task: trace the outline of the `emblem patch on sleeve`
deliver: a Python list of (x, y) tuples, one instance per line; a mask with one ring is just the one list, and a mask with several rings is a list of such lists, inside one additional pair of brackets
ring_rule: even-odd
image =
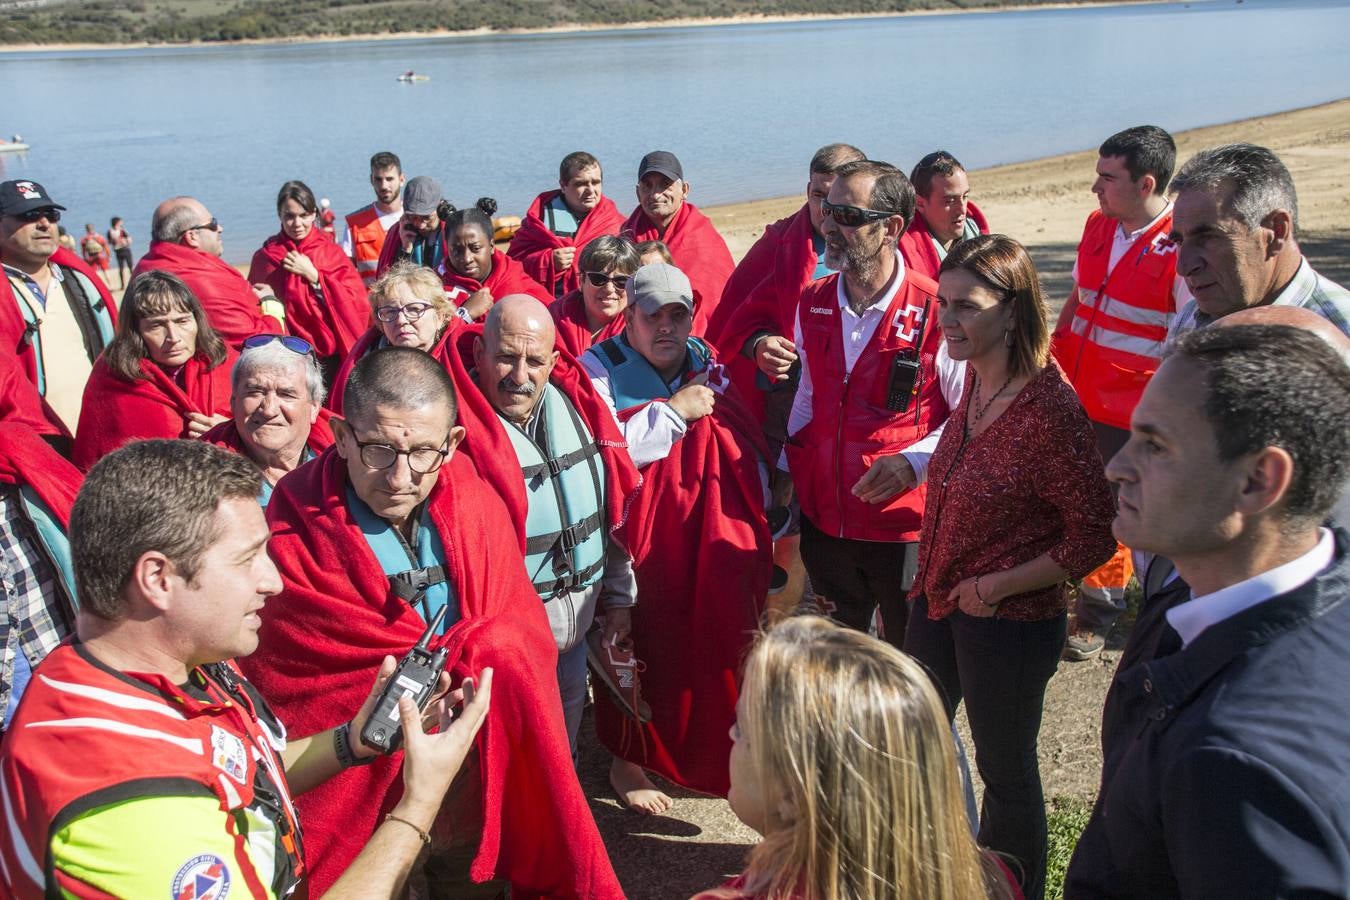
[(213, 724), (211, 734), (212, 756), (213, 765), (224, 772), (237, 782), (242, 785), (247, 771), (247, 757), (244, 743), (241, 738)]

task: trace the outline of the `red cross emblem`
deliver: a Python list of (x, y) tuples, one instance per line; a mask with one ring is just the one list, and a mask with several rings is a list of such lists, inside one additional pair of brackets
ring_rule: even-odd
[(920, 327), (925, 309), (924, 307), (908, 304), (896, 316), (895, 324), (896, 334), (900, 339), (910, 342), (915, 341)]

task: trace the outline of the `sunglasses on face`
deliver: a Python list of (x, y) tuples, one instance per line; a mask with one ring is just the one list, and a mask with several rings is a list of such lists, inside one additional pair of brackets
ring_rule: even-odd
[(26, 211), (28, 212), (17, 214), (16, 218), (27, 223), (35, 223), (45, 218), (49, 223), (58, 223), (61, 218), (61, 211), (50, 208), (43, 208)]
[(847, 227), (857, 227), (870, 222), (887, 219), (899, 213), (876, 210), (848, 205), (839, 205), (831, 204), (826, 200), (822, 200), (822, 214), (833, 219), (837, 224)]
[(203, 224), (195, 225), (185, 229), (185, 232), (200, 230), (209, 230), (214, 232), (218, 232), (221, 229), (217, 219), (213, 217), (209, 222)]
[(251, 349), (265, 346), (275, 341), (281, 343), (284, 348), (300, 355), (308, 355), (314, 352), (314, 348), (310, 343), (299, 337), (288, 335), (266, 334), (258, 334), (246, 338), (242, 343), (243, 349)]
[(629, 276), (623, 275), (608, 276), (599, 272), (585, 272), (585, 277), (592, 286), (602, 287), (611, 282), (620, 293), (625, 289)]
[(416, 322), (425, 314), (433, 308), (432, 304), (424, 303), (413, 303), (402, 306), (382, 306), (377, 308), (374, 313), (376, 318), (381, 322), (388, 323), (396, 322), (402, 314), (410, 322)]

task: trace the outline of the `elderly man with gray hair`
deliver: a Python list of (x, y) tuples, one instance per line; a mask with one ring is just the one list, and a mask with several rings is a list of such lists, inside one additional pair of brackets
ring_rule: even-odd
[(247, 456), (264, 474), (259, 502), (265, 509), (275, 485), (282, 477), (319, 454), (334, 442), (328, 425), (329, 413), (323, 406), (326, 395), (322, 371), (310, 344), (295, 336), (263, 334), (247, 338), (231, 372), (231, 419), (210, 430), (201, 439)]
[(1310, 309), (1350, 336), (1350, 291), (1315, 272), (1302, 253), (1297, 241), (1297, 199), (1292, 176), (1277, 156), (1268, 149), (1250, 144), (1232, 144), (1200, 151), (1183, 166), (1171, 183), (1175, 196), (1172, 239), (1178, 246), (1177, 273), (1184, 277), (1195, 298), (1181, 309), (1169, 332), (1169, 341), (1236, 311), (1255, 306), (1292, 306)]

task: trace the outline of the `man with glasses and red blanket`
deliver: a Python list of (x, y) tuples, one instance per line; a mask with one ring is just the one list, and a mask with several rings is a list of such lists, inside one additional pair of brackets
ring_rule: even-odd
[(211, 324), (230, 347), (238, 350), (246, 337), (261, 333), (284, 332), (285, 308), (266, 285), (251, 286), (239, 272), (223, 261), (222, 226), (200, 201), (192, 197), (182, 196), (168, 199), (157, 207), (152, 217), (152, 238), (149, 251), (137, 264), (134, 275), (153, 270), (166, 270), (179, 277), (198, 298)]
[[(401, 659), (443, 610), (444, 619), (430, 646), (448, 650), (447, 670), (457, 677), (489, 667), (496, 672), (492, 709), (475, 752), (453, 784), (431, 831), (428, 855), (419, 871), (433, 896), (480, 897), (470, 880), (504, 879), (520, 895), (617, 898), (622, 895), (572, 766), (555, 675), (557, 651), (542, 602), (522, 602), (536, 595), (524, 565), (523, 540), (503, 501), (462, 451), (456, 391), (442, 363), (418, 349), (393, 347), (372, 352), (355, 365), (344, 388), (343, 417), (332, 422), (337, 444), (278, 483), (266, 511), (273, 533), (270, 549), (284, 582), (281, 598), (264, 610), (259, 650), (240, 665), (295, 735), (315, 734), (344, 721), (388, 654)], [(396, 761), (383, 757), (370, 766), (353, 767), (308, 794), (299, 808), (315, 897), (322, 894), (351, 861), (398, 798)]]
[[(883, 637), (894, 646), (902, 645), (907, 617), (906, 595), (913, 582), (925, 491), (920, 484), (940, 429), (960, 397), (965, 369), (948, 358), (937, 321), (936, 283), (905, 265), (896, 245), (915, 213), (915, 192), (907, 176), (887, 163), (857, 160), (841, 166), (822, 206), (826, 265), (838, 272), (807, 286), (799, 301), (793, 342), (803, 367), (787, 426), (786, 461), (792, 477), (780, 471), (776, 499), (784, 501), (794, 488), (801, 507), (801, 556), (822, 610), (843, 624), (866, 632), (880, 603)], [(768, 357), (760, 367), (772, 379), (788, 373), (789, 359)]]

